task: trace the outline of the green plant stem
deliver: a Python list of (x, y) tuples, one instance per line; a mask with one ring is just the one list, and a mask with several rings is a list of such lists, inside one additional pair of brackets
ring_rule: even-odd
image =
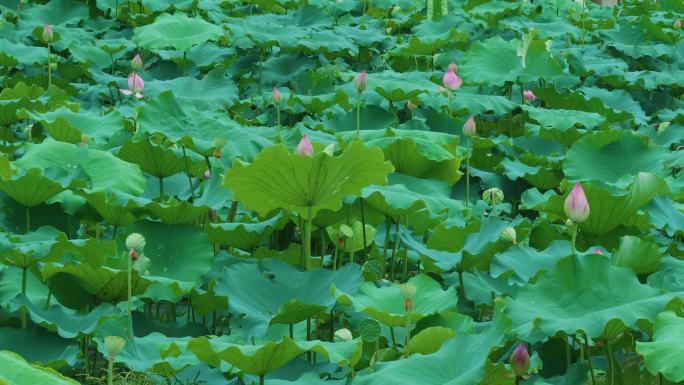
[(307, 206), (307, 217), (304, 224), (304, 266), (306, 271), (309, 271), (311, 268), (311, 237), (313, 214), (312, 206)]
[(164, 196), (164, 188), (163, 177), (159, 177), (159, 196), (160, 200), (163, 200)]
[(571, 349), (569, 340), (569, 336), (566, 334), (565, 333), (564, 338), (566, 353), (566, 360), (567, 368), (569, 368), (570, 367), (572, 358), (571, 357)]
[(50, 289), (48, 289), (48, 294), (47, 296), (45, 310), (49, 309), (51, 302), (52, 293)]
[(590, 346), (588, 342), (588, 338), (586, 334), (587, 333), (583, 333), (583, 338), (584, 338), (587, 355), (587, 359), (590, 370), (592, 382), (592, 385), (595, 385), (595, 377), (592, 360), (590, 349)]
[(86, 335), (84, 338), (84, 347), (83, 351), (84, 357), (84, 370), (85, 374), (88, 374), (89, 370), (89, 363), (88, 359), (89, 351), (89, 337)]
[(194, 190), (192, 182), (192, 177), (190, 171), (185, 145), (182, 146), (182, 150), (187, 176), (188, 178), (189, 188), (191, 195), (192, 200), (193, 202), (195, 198), (194, 195)]
[(51, 58), (50, 60), (51, 45), (49, 41), (47, 44), (47, 52), (48, 76), (48, 89), (50, 88), (51, 84)]
[(183, 52), (182, 65), (182, 74), (185, 75), (186, 71), (186, 63), (187, 51), (185, 51)]
[[(365, 260), (366, 256), (366, 247), (368, 243), (367, 244), (366, 226), (364, 210), (364, 205), (363, 198), (360, 198), (360, 207), (362, 226), (362, 241), (363, 239), (362, 256), (363, 260)], [(363, 263), (362, 261), (359, 262)]]
[(113, 357), (110, 356), (108, 360), (108, 380), (107, 384), (109, 385), (113, 385), (113, 363), (114, 365)]
[(279, 142), (282, 141), (281, 134), (281, 112), (280, 105), (277, 105), (277, 138)]
[(398, 217), (396, 224), (395, 222), (395, 232), (394, 236), (393, 247), (391, 257), (391, 267), (390, 272), (391, 270), (390, 278), (389, 276), (390, 281), (393, 281), (395, 276), (396, 256), (396, 255), (398, 244), (399, 219)]
[(128, 269), (127, 278), (128, 288), (127, 292), (128, 302), (128, 314), (131, 319), (132, 315), (132, 264), (131, 257), (127, 255), (128, 263)]
[(334, 250), (333, 261), (333, 270), (336, 271), (337, 269), (338, 259), (339, 247), (336, 242)]
[(357, 104), (356, 115), (356, 123), (357, 139), (361, 140), (360, 139), (360, 118), (361, 102), (361, 98), (359, 94), (359, 99)]
[(464, 300), (466, 299), (465, 284), (464, 285), (463, 271), (459, 263), (458, 269), (459, 289), (461, 296)]
[(390, 327), (390, 333), (392, 344), (394, 349), (396, 349), (396, 340), (395, 336), (394, 329), (393, 327)]
[(571, 249), (572, 255), (575, 255), (576, 253), (576, 242), (577, 230), (578, 225), (577, 224), (573, 224), (572, 227), (572, 232)]
[(405, 355), (407, 359), (410, 355), (409, 346), (411, 330), (410, 328), (411, 326), (411, 312), (410, 309), (407, 313), (406, 335)]
[(25, 208), (26, 227), (26, 233), (28, 233), (32, 230), (31, 229), (30, 210), (28, 206), (26, 207)]
[[(466, 156), (466, 199), (465, 204), (466, 208), (468, 207), (469, 203), (469, 199), (470, 193), (469, 195), (470, 187), (470, 156), (469, 149), (467, 149), (468, 152)], [(469, 141), (469, 148), (470, 146), (470, 139)]]
[(383, 257), (381, 265), (381, 279), (385, 278), (387, 258), (388, 251), (390, 238), (391, 221), (389, 216), (386, 216), (385, 221), (385, 230), (386, 234), (385, 235), (384, 244)]
[(264, 375), (260, 375), (259, 378), (259, 383), (260, 385), (264, 385), (265, 383), (265, 377)]
[(615, 365), (609, 341), (605, 340), (604, 347), (608, 362), (610, 374), (610, 385), (614, 385), (615, 375), (616, 377)]
[[(22, 269), (22, 293), (25, 297), (26, 296), (27, 286), (27, 273), (28, 269), (25, 267), (23, 268)], [(27, 313), (24, 309), (21, 312), (21, 323), (22, 329), (26, 329), (27, 327)]]

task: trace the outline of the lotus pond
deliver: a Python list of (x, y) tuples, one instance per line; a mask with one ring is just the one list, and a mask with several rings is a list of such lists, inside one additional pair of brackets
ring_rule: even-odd
[(568, 0), (53, 0), (49, 1), (1, 0), (0, 9), (0, 385), (155, 384), (369, 385), (672, 384), (684, 382), (684, 39), (682, 0), (625, 0), (615, 8)]

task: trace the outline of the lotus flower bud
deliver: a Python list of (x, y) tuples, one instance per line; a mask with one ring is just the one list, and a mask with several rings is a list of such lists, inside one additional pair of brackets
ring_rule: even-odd
[(44, 26), (42, 33), (42, 38), (44, 42), (51, 42), (53, 39), (53, 32), (52, 28), (50, 24), (46, 23)]
[(497, 188), (491, 188), (484, 191), (482, 195), (483, 200), (490, 205), (497, 205), (503, 202), (504, 196), (503, 191)]
[(412, 311), (413, 305), (413, 299), (410, 297), (406, 297), (405, 300), (404, 304), (405, 310), (407, 313)]
[(531, 363), (529, 354), (526, 347), (525, 343), (520, 343), (516, 349), (515, 349), (510, 358), (510, 363), (513, 370), (516, 376), (521, 376), (527, 374)]
[(567, 219), (565, 222), (565, 225), (569, 227), (573, 226), (574, 224), (574, 223), (571, 219)]
[(222, 152), (220, 147), (215, 147), (213, 151), (213, 156), (218, 159), (220, 159), (222, 155)]
[(304, 134), (301, 139), (296, 149), (296, 154), (304, 156), (309, 156), (313, 154), (313, 147), (306, 134)]
[(136, 98), (141, 99), (143, 98), (142, 92), (144, 88), (144, 82), (142, 78), (135, 72), (130, 72), (128, 79), (128, 90), (120, 89), (120, 92), (125, 95), (134, 95)]
[(124, 338), (117, 336), (105, 336), (104, 339), (105, 349), (109, 356), (109, 358), (113, 360), (116, 355), (124, 349), (126, 342)]
[(508, 241), (514, 244), (517, 244), (517, 235), (516, 231), (514, 227), (509, 226), (504, 229), (500, 235), (500, 239), (506, 241)]
[(143, 64), (140, 56), (137, 52), (136, 54), (132, 60), (131, 62), (131, 66), (134, 71), (141, 71), (143, 68)]
[(406, 104), (407, 109), (411, 110), (411, 111), (416, 109), (417, 107), (417, 105), (413, 103), (409, 100)]
[(603, 255), (603, 253), (600, 248), (596, 247), (594, 250), (594, 254)]
[(357, 92), (361, 93), (366, 89), (367, 83), (367, 75), (365, 70), (363, 70), (360, 75), (356, 78), (355, 83), (355, 87), (356, 85)]
[(472, 137), (476, 135), (476, 124), (474, 119), (471, 115), (464, 124), (463, 129), (463, 134), (467, 136)]
[(81, 147), (87, 147), (90, 139), (87, 135), (82, 135), (81, 138)]
[(462, 79), (455, 74), (457, 68), (457, 64), (451, 63), (448, 67), (447, 71), (443, 77), (443, 83), (445, 88), (449, 90), (456, 90), (460, 88), (462, 84)]
[(272, 99), (274, 104), (278, 106), (280, 105), (282, 100), (282, 96), (281, 93), (277, 87), (274, 87), (272, 91)]
[(567, 197), (564, 204), (564, 210), (567, 217), (575, 223), (580, 223), (585, 221), (589, 217), (590, 209), (588, 202), (581, 184), (577, 182), (570, 193)]
[(211, 179), (212, 175), (211, 170), (209, 169), (207, 169), (204, 173), (203, 175), (204, 179)]
[(415, 294), (417, 290), (417, 288), (414, 284), (409, 282), (410, 283), (401, 284), (400, 287), (400, 291), (402, 295), (406, 298), (412, 298)]
[(678, 18), (674, 21), (673, 26), (673, 28), (677, 30), (680, 30), (682, 26), (682, 22), (680, 18)]
[(535, 100), (537, 98), (531, 90), (525, 90), (523, 91), (523, 95), (524, 99), (528, 102), (531, 102)]
[(126, 247), (129, 249), (133, 249), (139, 252), (143, 250), (144, 249), (146, 245), (146, 241), (143, 235), (142, 235), (138, 233), (130, 233), (126, 239)]
[(323, 151), (325, 154), (329, 156), (333, 156), (334, 155), (335, 147), (335, 143), (331, 143), (325, 147)]
[(343, 328), (336, 331), (335, 330), (334, 336), (338, 339), (342, 341), (349, 341), (353, 340), (353, 336), (351, 331), (347, 328)]

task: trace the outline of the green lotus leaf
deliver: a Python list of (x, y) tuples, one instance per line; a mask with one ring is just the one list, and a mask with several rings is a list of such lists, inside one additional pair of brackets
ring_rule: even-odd
[(153, 215), (157, 217), (165, 224), (173, 225), (176, 224), (186, 224), (191, 223), (197, 218), (206, 214), (209, 209), (205, 206), (199, 207), (186, 201), (179, 201), (173, 198), (162, 203), (156, 202), (151, 202), (145, 205), (145, 209), (149, 210)]
[(135, 215), (131, 213), (131, 210), (138, 206), (129, 200), (122, 203), (123, 199), (118, 196), (120, 194), (104, 192), (92, 192), (87, 195), (87, 202), (109, 223), (118, 227), (123, 227), (135, 221), (136, 219)]
[(546, 249), (539, 251), (531, 247), (521, 244), (513, 246), (504, 251), (497, 254), (492, 258), (490, 270), (492, 277), (499, 277), (504, 276), (510, 283), (514, 283), (521, 286), (527, 284), (530, 280), (538, 275), (542, 271), (554, 269), (557, 261), (562, 258), (571, 255), (571, 248), (569, 242), (562, 240), (555, 240)]
[[(283, 145), (276, 145), (261, 152), (251, 164), (244, 166), (237, 162), (233, 162), (233, 167), (226, 173), (224, 185), (232, 190), (235, 198), (262, 216), (267, 216), (269, 212), (279, 209), (295, 212), (307, 219), (310, 214), (313, 218), (320, 209), (338, 210), (341, 206), (343, 197), (360, 193), (363, 187), (373, 184), (386, 184), (386, 175), (392, 171), (392, 166), (384, 160), (383, 154), (379, 149), (366, 147), (359, 141), (354, 141), (340, 156), (330, 157), (323, 153), (317, 153), (310, 157), (293, 154)], [(311, 212), (307, 213), (309, 207)]]
[(355, 293), (361, 281), (361, 273), (358, 265), (346, 265), (336, 272), (325, 270), (315, 269), (308, 273), (301, 271), (276, 259), (262, 262), (261, 266), (251, 263), (241, 263), (225, 268), (217, 280), (214, 290), (216, 294), (228, 297), (231, 310), (246, 314), (255, 324), (253, 332), (264, 334), (269, 324), (276, 323), (294, 324), (318, 314), (327, 312), (335, 303), (335, 298), (330, 295), (331, 288), (334, 287), (348, 292)]
[(408, 347), (410, 353), (413, 354), (417, 353), (427, 355), (437, 352), (442, 346), (446, 340), (452, 338), (457, 334), (454, 330), (444, 327), (437, 326), (424, 329), (411, 337)]
[(669, 311), (661, 313), (656, 317), (653, 332), (653, 339), (649, 342), (636, 342), (636, 352), (644, 357), (645, 365), (649, 372), (655, 375), (661, 374), (670, 381), (677, 382), (684, 380), (684, 368), (678, 364), (678, 360), (684, 353), (684, 348), (680, 342), (684, 336), (684, 319)]
[[(225, 106), (229, 106), (238, 101), (238, 90), (236, 86), (227, 75), (225, 69), (219, 67), (208, 72), (203, 78), (198, 80), (193, 77), (182, 77), (171, 80), (160, 80), (150, 81), (145, 83), (145, 94), (152, 98), (167, 90), (171, 90), (177, 99), (182, 103), (200, 110), (213, 110)], [(188, 57), (196, 59), (193, 54), (196, 49), (207, 46), (203, 45), (191, 49)]]
[[(515, 331), (529, 341), (540, 341), (561, 331), (571, 335), (582, 329), (591, 339), (602, 336), (611, 321), (619, 320), (629, 327), (636, 327), (636, 322), (643, 319), (653, 321), (658, 313), (662, 311), (670, 301), (677, 296), (684, 296), (684, 291), (677, 294), (663, 294), (662, 291), (640, 283), (635, 275), (630, 269), (613, 266), (605, 256), (596, 254), (589, 254), (581, 257), (571, 256), (560, 260), (556, 265), (556, 269), (545, 272), (536, 283), (522, 287), (515, 298), (508, 299), (506, 311), (513, 323)], [(621, 293), (617, 297), (613, 293)]]
[(643, 240), (639, 237), (627, 235), (621, 239), (620, 246), (618, 250), (612, 254), (611, 258), (613, 265), (630, 268), (637, 274), (649, 274), (655, 271), (665, 251), (664, 249), (651, 242)]
[(124, 161), (138, 165), (142, 171), (158, 178), (162, 178), (174, 175), (186, 169), (186, 162), (180, 151), (152, 144), (148, 139), (141, 141), (130, 141), (124, 144), (119, 151), (118, 157)]
[(228, 342), (223, 342), (221, 338), (209, 340), (205, 336), (189, 340), (188, 350), (193, 352), (200, 360), (208, 363), (213, 366), (219, 366), (221, 361), (225, 361), (243, 371), (254, 375), (263, 376), (279, 368), (303, 353), (310, 351), (320, 354), (331, 362), (341, 366), (354, 365), (361, 358), (362, 342), (360, 338), (351, 341), (334, 343), (319, 341), (294, 341), (286, 336), (279, 342), (270, 341), (257, 345), (240, 345)]
[[(343, 248), (340, 250), (348, 253), (351, 252), (356, 252), (364, 249), (372, 244), (376, 231), (375, 227), (367, 224), (364, 226), (361, 221), (354, 221), (349, 227), (351, 235), (348, 235)], [(339, 227), (328, 226), (326, 230), (328, 236), (331, 241), (337, 241), (338, 235), (341, 232)], [(366, 244), (364, 246), (364, 229), (365, 228)], [(342, 226), (348, 226), (343, 224)]]
[[(404, 297), (400, 291), (399, 284), (378, 288), (373, 282), (366, 282), (360, 286), (357, 294), (347, 293), (340, 288), (335, 288), (335, 296), (342, 302), (351, 303), (356, 311), (364, 312), (388, 326), (393, 327), (405, 326), (408, 318), (404, 308)], [(409, 282), (414, 284), (418, 288), (413, 299), (414, 306), (411, 315), (411, 322), (417, 322), (429, 315), (455, 309), (457, 301), (456, 291), (453, 287), (443, 290), (439, 284), (428, 276), (421, 274), (410, 279)]]
[[(500, 95), (492, 95), (477, 93), (475, 89), (465, 86), (452, 94), (451, 103), (450, 108), (454, 114), (475, 116), (481, 114), (491, 112), (495, 114), (505, 114), (515, 109), (518, 106), (508, 98)], [(450, 100), (448, 96), (441, 92), (422, 93), (418, 98), (421, 106), (426, 106), (438, 110), (448, 109)], [(460, 127), (454, 127), (453, 129), (460, 129)]]
[(588, 129), (592, 129), (596, 127), (602, 127), (606, 122), (606, 118), (597, 113), (581, 111), (561, 109), (546, 109), (529, 106), (521, 106), (528, 113), (528, 117), (539, 123), (543, 127), (564, 132), (577, 126), (584, 127)]
[(168, 14), (162, 14), (157, 17), (154, 22), (148, 25), (135, 28), (132, 40), (138, 45), (153, 51), (158, 51), (165, 48), (174, 48), (181, 51), (186, 51), (193, 46), (204, 43), (208, 41), (214, 41), (220, 39), (224, 34), (223, 29), (217, 25), (209, 23), (200, 18), (190, 18), (183, 13), (177, 12), (172, 15)]
[(652, 286), (661, 288), (668, 291), (675, 292), (684, 291), (684, 261), (670, 257), (661, 258), (661, 261), (657, 268), (656, 272), (648, 277), (648, 283)]
[[(49, 367), (57, 369), (70, 366), (75, 364), (77, 352), (79, 351), (78, 346), (74, 341), (62, 338), (42, 328), (33, 326), (27, 329), (0, 328), (0, 350), (7, 350), (15, 352), (33, 363), (38, 363), (48, 365)], [(1, 376), (3, 373), (4, 367), (0, 371)]]
[(412, 99), (423, 93), (427, 93), (437, 90), (437, 85), (429, 81), (423, 73), (417, 72), (408, 72), (398, 73), (390, 70), (378, 73), (373, 73), (368, 75), (368, 88), (372, 89), (385, 98), (393, 102), (402, 101)]
[(457, 75), (461, 76), (466, 84), (481, 84), (489, 86), (502, 86), (507, 82), (515, 82), (520, 73), (523, 69), (522, 62), (522, 58), (518, 56), (517, 49), (520, 43), (519, 40), (505, 41), (499, 36), (482, 41), (477, 41), (470, 46), (458, 68)]
[(65, 107), (61, 107), (55, 110), (43, 113), (39, 113), (31, 111), (27, 115), (43, 124), (53, 139), (63, 142), (76, 143), (80, 144), (84, 135), (96, 143), (105, 143), (121, 130), (123, 126), (123, 120), (120, 114), (116, 112), (112, 112), (102, 115), (100, 111), (90, 110), (81, 110), (77, 112)]
[(30, 385), (43, 384), (66, 385), (79, 385), (77, 381), (63, 376), (54, 370), (36, 365), (31, 365), (23, 358), (17, 354), (9, 351), (4, 350), (0, 352), (0, 366), (3, 368), (0, 372), (0, 380), (6, 380), (8, 385)]
[(255, 223), (251, 222), (243, 223), (239, 222), (229, 223), (209, 224), (205, 229), (214, 243), (226, 244), (230, 246), (245, 250), (253, 250), (257, 248), (266, 240), (270, 237), (274, 230), (281, 228), (284, 224), (284, 220), (285, 216), (279, 214), (267, 220)]
[(654, 198), (646, 207), (649, 217), (649, 221), (657, 228), (665, 231), (671, 237), (675, 235), (684, 233), (684, 213), (682, 209), (682, 204), (673, 202), (672, 198), (659, 196)]
[(5, 64), (10, 64), (7, 58), (12, 58), (15, 62), (30, 66), (36, 63), (47, 63), (47, 56), (44, 48), (31, 46), (19, 43), (15, 43), (6, 39), (0, 39), (0, 57), (6, 56), (6, 58), (0, 59), (6, 63), (2, 66), (8, 66)]
[(24, 207), (33, 207), (53, 197), (64, 190), (66, 188), (62, 184), (54, 182), (52, 178), (45, 176), (41, 170), (37, 168), (31, 168), (22, 174), (16, 175), (6, 179), (4, 178), (0, 179), (0, 190), (16, 201)]
[(524, 60), (524, 68), (520, 77), (522, 81), (536, 81), (541, 78), (548, 80), (554, 80), (563, 75), (563, 69), (560, 64), (551, 54), (547, 49), (545, 40), (531, 40), (528, 46)]

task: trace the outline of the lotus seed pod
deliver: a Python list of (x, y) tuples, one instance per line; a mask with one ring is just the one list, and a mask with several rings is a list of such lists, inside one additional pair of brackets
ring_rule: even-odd
[(353, 336), (351, 331), (349, 329), (343, 328), (336, 331), (335, 330), (334, 336), (338, 339), (342, 341), (349, 341), (353, 340)]
[(511, 355), (510, 360), (511, 366), (514, 372), (517, 376), (521, 376), (527, 374), (531, 363), (530, 357), (526, 347), (525, 343), (520, 343)]
[(146, 245), (146, 241), (143, 235), (142, 235), (138, 233), (130, 233), (126, 239), (126, 247), (129, 249), (133, 249), (137, 251), (137, 252), (141, 252), (145, 247)]
[(125, 346), (126, 342), (124, 338), (117, 336), (105, 336), (104, 338), (105, 348), (110, 358), (114, 358)]
[(339, 233), (338, 236), (342, 238), (346, 237), (347, 238), (351, 238), (354, 234), (354, 233), (353, 229), (349, 226), (345, 224), (342, 224), (339, 229)]
[(589, 216), (590, 212), (590, 208), (585, 194), (581, 184), (577, 182), (570, 193), (567, 197), (564, 204), (564, 209), (565, 213), (569, 219), (576, 223), (584, 222)]
[(400, 285), (400, 291), (402, 295), (406, 298), (412, 298), (415, 294), (417, 290), (417, 287), (412, 283), (406, 283)]
[(514, 244), (517, 244), (517, 235), (516, 231), (514, 227), (508, 226), (502, 232), (500, 236), (500, 240), (508, 241)]
[(503, 191), (497, 188), (491, 188), (484, 191), (482, 195), (483, 200), (490, 205), (497, 205), (503, 202), (504, 196)]
[(313, 147), (306, 134), (304, 134), (301, 139), (295, 151), (297, 155), (308, 156), (312, 155), (313, 153)]

